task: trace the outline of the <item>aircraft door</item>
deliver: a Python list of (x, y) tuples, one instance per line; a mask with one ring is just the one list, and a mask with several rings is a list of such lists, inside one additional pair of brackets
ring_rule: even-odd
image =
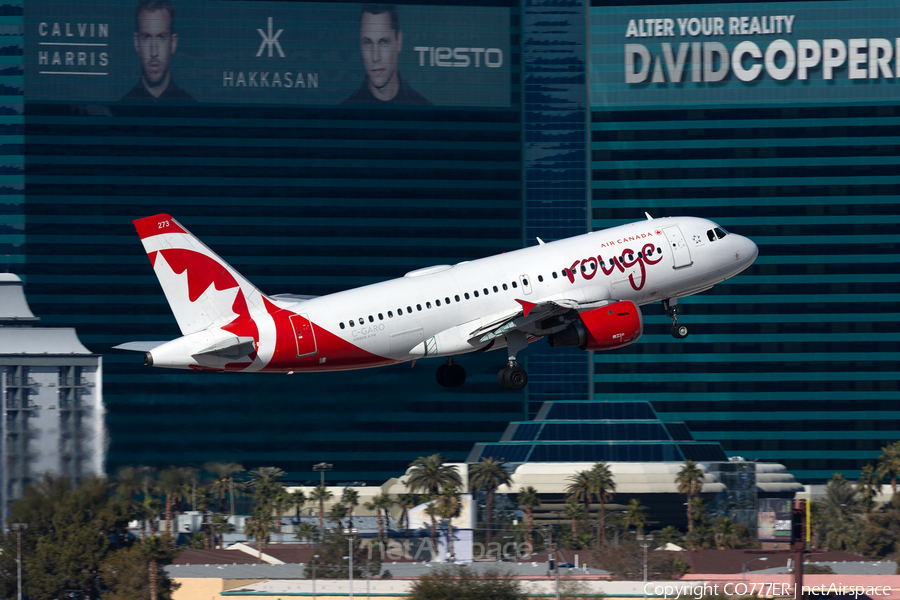
[(317, 353), (317, 347), (314, 333), (312, 325), (306, 315), (293, 315), (289, 316), (296, 343), (297, 353), (298, 358), (304, 356), (315, 354)]
[(524, 294), (531, 294), (532, 290), (531, 281), (527, 275), (519, 275), (519, 281), (521, 286)]
[(693, 264), (687, 244), (678, 226), (671, 226), (663, 229), (664, 234), (668, 244), (668, 251), (672, 254), (674, 261), (674, 269), (686, 268)]

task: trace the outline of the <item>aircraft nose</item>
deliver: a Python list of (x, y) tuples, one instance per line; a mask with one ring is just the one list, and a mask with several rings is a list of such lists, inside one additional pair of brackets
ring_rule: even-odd
[(758, 246), (754, 242), (748, 238), (744, 238), (745, 246), (746, 246), (745, 255), (748, 261), (748, 265), (754, 262), (758, 256), (759, 252)]

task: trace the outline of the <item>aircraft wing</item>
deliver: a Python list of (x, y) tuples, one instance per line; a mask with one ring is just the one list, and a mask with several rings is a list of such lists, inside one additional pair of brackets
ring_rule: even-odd
[(534, 323), (556, 316), (561, 316), (573, 310), (579, 312), (590, 310), (616, 302), (616, 300), (606, 299), (599, 301), (586, 303), (562, 298), (534, 303), (519, 299), (515, 300), (521, 305), (522, 309), (495, 321), (472, 332), (469, 337), (469, 341), (480, 343), (486, 342), (503, 335), (513, 329), (523, 329)]

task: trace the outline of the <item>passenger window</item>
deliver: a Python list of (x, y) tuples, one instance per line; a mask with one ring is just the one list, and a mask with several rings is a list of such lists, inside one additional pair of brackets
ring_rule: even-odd
[(354, 324), (354, 320), (350, 320), (349, 323), (350, 327), (354, 327), (355, 326)]
[(383, 320), (384, 318), (382, 313), (378, 313), (378, 318), (379, 320)]
[(632, 261), (634, 257), (633, 258), (633, 254), (628, 254), (628, 260), (631, 261)]
[(541, 282), (545, 281), (544, 280), (542, 275), (539, 275), (538, 277), (538, 281)]
[(479, 296), (479, 294), (477, 290), (473, 291), (474, 297), (478, 298)]
[(431, 308), (431, 304), (430, 302), (426, 302), (426, 308), (429, 309)]
[(358, 319), (360, 320), (359, 321), (360, 325), (364, 324), (366, 318), (362, 317)]
[(484, 288), (483, 291), (484, 295), (489, 295), (489, 291), (488, 288)]
[(438, 308), (441, 304), (439, 299), (437, 299), (436, 302), (436, 306), (438, 306)]
[(514, 281), (512, 282), (511, 283), (511, 284), (514, 290), (515, 289), (517, 288), (517, 283)]
[(707, 236), (710, 242), (715, 241), (716, 241), (716, 238), (712, 229), (707, 231)]
[(581, 265), (581, 269), (582, 273), (585, 273), (586, 271), (586, 267), (585, 265)]
[(411, 306), (408, 306), (407, 309), (407, 313), (412, 313), (413, 311)]
[(340, 324), (340, 329), (345, 329), (345, 325), (342, 321)]
[(368, 318), (370, 323), (372, 323), (374, 322), (374, 318), (371, 314)]
[(529, 284), (527, 279), (523, 279), (523, 286), (527, 287)]
[(464, 293), (464, 297), (466, 300), (470, 299), (470, 297), (468, 293)]
[(508, 288), (507, 284), (504, 283), (503, 285), (502, 283), (502, 287), (504, 291), (508, 290)]
[(398, 308), (397, 312), (398, 316), (401, 316), (403, 314), (403, 310), (402, 308)]
[(656, 250), (657, 253), (661, 254), (662, 252), (662, 251), (661, 247), (657, 247)]
[(553, 279), (557, 279), (557, 274), (554, 270), (554, 272), (552, 272), (552, 277)]
[(454, 297), (456, 302), (460, 302), (460, 297), (459, 295), (455, 295)]
[(451, 302), (449, 297), (445, 297), (445, 303), (449, 305)]
[(422, 311), (422, 309), (421, 304), (417, 304), (416, 307), (418, 311)]
[(638, 258), (641, 259), (643, 258), (643, 255), (641, 251), (639, 251), (637, 255)]
[(492, 287), (494, 288), (492, 288), (495, 293), (498, 293), (499, 290), (497, 286), (496, 285)]
[(652, 256), (653, 252), (653, 248), (650, 248), (647, 253), (647, 256)]

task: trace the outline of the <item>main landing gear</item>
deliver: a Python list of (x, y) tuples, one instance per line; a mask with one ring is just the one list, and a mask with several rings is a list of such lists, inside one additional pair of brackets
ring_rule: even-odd
[(662, 303), (667, 315), (673, 322), (671, 330), (671, 335), (677, 339), (683, 339), (687, 337), (689, 333), (687, 326), (683, 325), (679, 325), (677, 317), (677, 298), (673, 298), (669, 299), (664, 299)]
[(507, 366), (498, 372), (498, 383), (501, 388), (514, 391), (522, 390), (527, 385), (528, 379), (527, 373), (523, 368), (519, 366), (516, 360), (517, 353), (523, 350), (527, 347), (527, 338), (524, 332), (516, 330), (511, 330), (506, 336), (509, 358)]
[(437, 369), (436, 376), (437, 382), (443, 387), (457, 388), (463, 385), (466, 380), (466, 373), (463, 367), (455, 362), (451, 356), (444, 365), (442, 365)]

